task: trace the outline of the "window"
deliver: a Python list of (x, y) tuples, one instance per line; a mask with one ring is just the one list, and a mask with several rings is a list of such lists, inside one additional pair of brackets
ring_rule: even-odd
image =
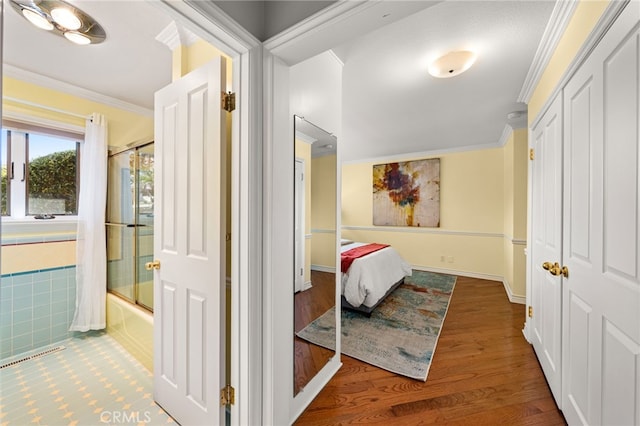
[(56, 216), (77, 214), (77, 199), (79, 187), (79, 147), (82, 136), (80, 135), (32, 126), (14, 125), (2, 129), (1, 147), (2, 165), (2, 202), (1, 207), (3, 216), (21, 217), (51, 214)]

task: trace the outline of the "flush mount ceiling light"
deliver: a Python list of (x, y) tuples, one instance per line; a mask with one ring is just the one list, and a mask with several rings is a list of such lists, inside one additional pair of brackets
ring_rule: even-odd
[(106, 34), (103, 28), (91, 17), (76, 7), (61, 0), (10, 0), (12, 7), (26, 19), (37, 27), (58, 35), (63, 36), (68, 40), (81, 45), (102, 43), (106, 38)]
[(438, 58), (429, 65), (428, 70), (431, 75), (438, 78), (449, 78), (460, 74), (469, 69), (476, 60), (477, 56), (473, 51), (458, 51), (450, 52)]

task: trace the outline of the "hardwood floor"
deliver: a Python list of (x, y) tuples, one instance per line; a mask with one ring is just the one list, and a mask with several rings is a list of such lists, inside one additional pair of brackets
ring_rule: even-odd
[(343, 366), (295, 423), (299, 425), (378, 424), (399, 425), (439, 424), (464, 425), (566, 425), (565, 420), (554, 401), (532, 348), (525, 340), (522, 331), (525, 318), (525, 305), (510, 304), (501, 283), (459, 276), (426, 382), (405, 378), (342, 355)]
[[(295, 312), (294, 317), (294, 323), (295, 333), (301, 330), (308, 324), (323, 314), (330, 308), (335, 305), (335, 274), (325, 272), (311, 271), (312, 288), (296, 293), (294, 297)], [(317, 346), (297, 337), (294, 337), (294, 392), (298, 393), (334, 355), (334, 351)]]

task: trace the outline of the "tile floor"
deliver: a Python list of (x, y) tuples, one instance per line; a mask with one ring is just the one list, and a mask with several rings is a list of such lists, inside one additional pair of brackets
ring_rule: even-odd
[[(153, 378), (151, 373), (105, 332), (92, 332), (69, 339), (51, 347), (64, 346), (64, 350), (51, 353), (0, 369), (0, 426), (46, 425), (51, 426), (63, 425), (90, 426), (108, 424), (162, 425), (176, 423), (153, 401), (152, 388)], [(47, 347), (12, 358), (1, 360), (0, 365), (51, 348)]]

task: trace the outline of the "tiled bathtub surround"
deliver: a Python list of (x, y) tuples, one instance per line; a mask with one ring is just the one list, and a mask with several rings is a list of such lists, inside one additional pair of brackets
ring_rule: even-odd
[(2, 275), (0, 283), (0, 359), (2, 359), (63, 340), (73, 335), (68, 329), (74, 314), (76, 291), (75, 266), (69, 266), (41, 270), (21, 272)]

